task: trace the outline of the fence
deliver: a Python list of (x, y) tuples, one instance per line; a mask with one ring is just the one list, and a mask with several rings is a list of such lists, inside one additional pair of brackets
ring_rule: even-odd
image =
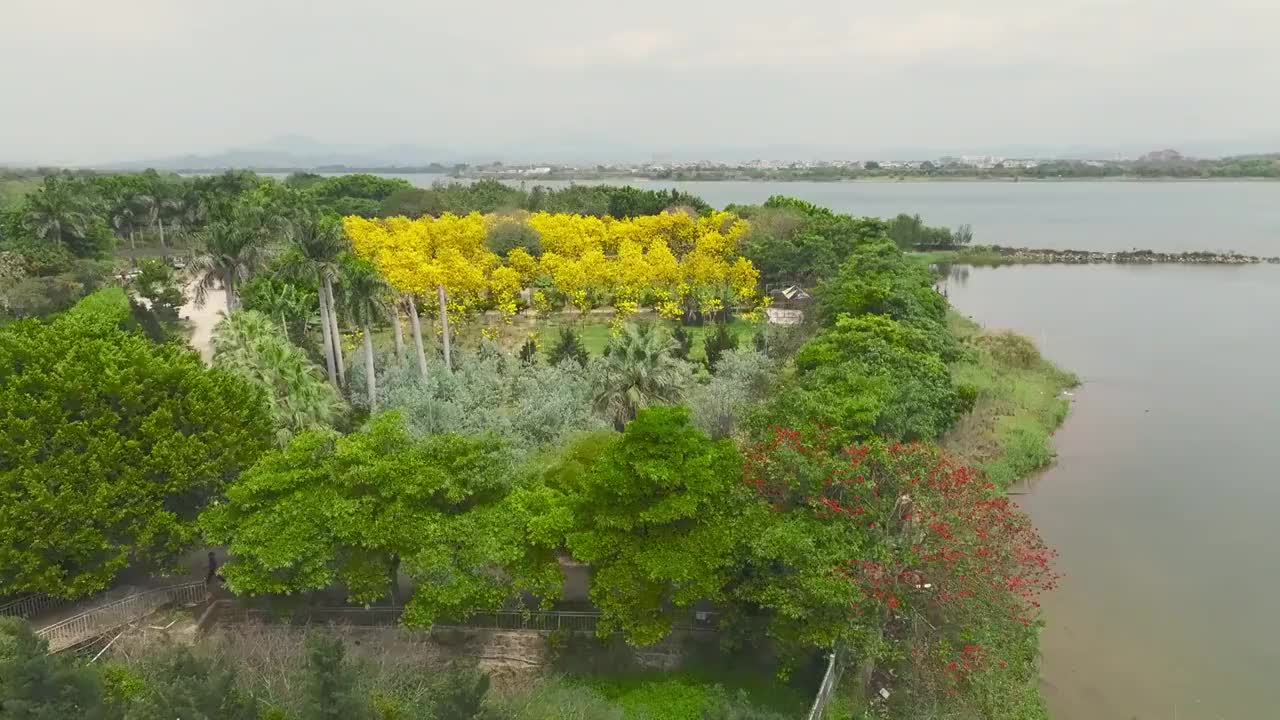
[[(442, 628), (468, 628), (473, 629), (548, 632), (596, 633), (601, 616), (599, 612), (498, 610), (476, 612), (463, 621), (442, 620), (435, 625)], [(296, 623), (335, 622), (362, 625), (389, 625), (399, 622), (403, 607), (306, 607), (281, 615), (269, 611), (219, 606), (220, 619), (233, 621), (255, 618)], [(681, 632), (713, 632), (717, 631), (716, 616), (712, 613), (696, 613), (688, 621), (673, 623), (673, 630)]]
[(203, 580), (140, 592), (96, 607), (36, 631), (37, 635), (47, 639), (50, 652), (57, 652), (72, 647), (135, 621), (171, 604), (192, 604), (203, 602), (207, 597), (207, 590)]
[(823, 720), (838, 688), (843, 667), (838, 649), (830, 653), (827, 667), (808, 716), (808, 720)]
[(40, 594), (32, 594), (12, 600), (0, 605), (0, 617), (8, 616), (29, 619), (62, 607), (74, 601), (63, 598)]

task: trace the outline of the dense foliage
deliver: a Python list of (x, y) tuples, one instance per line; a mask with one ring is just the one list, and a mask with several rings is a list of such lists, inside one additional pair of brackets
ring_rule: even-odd
[(97, 292), (51, 322), (23, 321), (0, 328), (0, 490), (0, 594), (39, 592), (73, 598), (105, 588), (132, 562), (168, 563), (198, 538), (194, 517), (241, 470), (254, 462), (271, 438), (270, 422), (260, 392), (227, 372), (206, 369), (192, 352), (174, 345), (156, 345), (139, 333), (121, 327), (129, 322), (129, 306), (122, 290)]
[[(401, 603), (406, 625), (426, 627), (488, 608), (556, 603), (563, 590), (562, 563), (585, 563), (602, 635), (618, 630), (632, 644), (656, 643), (695, 608), (715, 608), (725, 644), (796, 669), (833, 650), (853, 664), (852, 689), (893, 688), (884, 710), (900, 717), (1026, 718), (1042, 713), (1034, 685), (1036, 593), (1053, 586), (1048, 551), (992, 478), (961, 467), (933, 447), (981, 399), (979, 385), (954, 381), (958, 360), (979, 356), (1012, 371), (1042, 362), (1019, 338), (989, 334), (958, 341), (930, 272), (902, 249), (968, 242), (969, 231), (928, 228), (918, 217), (854, 218), (787, 197), (719, 213), (682, 194), (595, 186), (524, 190), (489, 181), (422, 188), (384, 177), (294, 175), (282, 184), (242, 172), (184, 180), (151, 174), (52, 179), (2, 217), (0, 299), (14, 316), (57, 310), (108, 277), (98, 257), (113, 245), (188, 252), (196, 299), (223, 293), (230, 311), (214, 333), (212, 371), (152, 326), (157, 316), (172, 325), (182, 285), (168, 263), (145, 259), (127, 284), (152, 307), (149, 315), (113, 289), (46, 323), (24, 319), (0, 330), (0, 575), (0, 591), (82, 595), (106, 586), (129, 565), (165, 564), (198, 537), (228, 547), (227, 588), (262, 600), (335, 593), (357, 604)], [(246, 716), (285, 710), (245, 698), (230, 666), (178, 653), (138, 678), (113, 677), (109, 701), (134, 716)], [(341, 646), (317, 641), (309, 651), (305, 698), (291, 698), (287, 712), (303, 717), (417, 717), (351, 681)], [(498, 344), (504, 329), (471, 322), (483, 310), (500, 323), (525, 310), (576, 312), (580, 330)], [(803, 324), (735, 333), (777, 290), (796, 283), (814, 293)], [(433, 694), (430, 712), (463, 718), (479, 713), (485, 681), (471, 676)], [(690, 717), (753, 717), (751, 707), (689, 691)]]
[(445, 434), (410, 436), (398, 414), (383, 414), (365, 430), (345, 436), (317, 430), (297, 436), (284, 449), (269, 454), (227, 490), (228, 500), (209, 509), (201, 520), (211, 541), (228, 544), (233, 557), (224, 570), (228, 586), (238, 593), (283, 595), (327, 589), (337, 582), (354, 602), (370, 603), (398, 593), (398, 576), (402, 568), (415, 583), (407, 604), (405, 621), (428, 626), (441, 617), (459, 618), (476, 609), (500, 605), (513, 591), (489, 569), (507, 566), (515, 583), (525, 581), (544, 590), (546, 568), (534, 567), (528, 575), (518, 575), (517, 566), (525, 551), (523, 539), (502, 502), (512, 481), (510, 458), (494, 437)]

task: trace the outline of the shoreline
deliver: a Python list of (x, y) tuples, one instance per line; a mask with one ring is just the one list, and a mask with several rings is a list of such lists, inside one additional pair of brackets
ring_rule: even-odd
[[(1269, 183), (1280, 182), (1280, 177), (1249, 176), (1235, 177), (1186, 177), (1164, 176), (1151, 177), (1133, 176), (1089, 177), (985, 176), (962, 176), (946, 177), (906, 175), (902, 176), (884, 175), (860, 177), (834, 177), (776, 176), (767, 177), (719, 176), (701, 177), (693, 176), (669, 177), (633, 174), (600, 175), (567, 173), (563, 174), (529, 175), (504, 173), (447, 176), (448, 181), (462, 181), (497, 180), (503, 182), (526, 182), (536, 184), (541, 181), (562, 182), (604, 183), (633, 181), (658, 183), (681, 182), (799, 183), (838, 184), (868, 183), (877, 184), (934, 183), (989, 183), (993, 184), (1048, 183), (1213, 183), (1246, 182)], [(367, 171), (373, 174), (432, 174), (387, 168)]]
[(940, 444), (970, 467), (981, 470), (993, 484), (1005, 491), (1045, 471), (1057, 460), (1051, 437), (1067, 418), (1073, 400), (1068, 391), (1080, 385), (1080, 378), (1043, 357), (1033, 341), (1017, 333), (987, 329), (952, 307), (948, 318), (950, 331), (965, 348), (965, 356), (950, 365), (956, 386), (970, 386), (977, 392), (973, 410), (964, 417), (941, 439)]
[(1191, 251), (1177, 252), (1165, 252), (1149, 250), (1101, 251), (1019, 248), (995, 246), (975, 246), (956, 250), (937, 250), (911, 251), (907, 254), (935, 265), (960, 264), (984, 267), (1021, 264), (1070, 264), (1074, 265), (1105, 264), (1152, 265), (1156, 264), (1229, 265), (1280, 264), (1280, 257), (1265, 257), (1232, 252)]

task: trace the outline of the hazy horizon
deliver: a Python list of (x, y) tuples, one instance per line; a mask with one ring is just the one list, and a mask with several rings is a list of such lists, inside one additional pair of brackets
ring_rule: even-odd
[(1038, 8), (1012, 0), (977, 0), (960, 7), (942, 0), (905, 0), (896, 4), (816, 0), (786, 15), (761, 0), (693, 3), (653, 0), (641, 16), (604, 4), (559, 0), (502, 8), (387, 0), (370, 7), (330, 0), (227, 1), (216, 4), (161, 0), (103, 3), (86, 0), (9, 0), (0, 34), (0, 61), (11, 111), (0, 117), (0, 164), (98, 165), (300, 143), (333, 153), (403, 148), (413, 162), (495, 159), (506, 161), (634, 161), (664, 155), (680, 159), (931, 157), (940, 154), (1135, 154), (1169, 146), (1200, 157), (1280, 150), (1280, 96), (1266, 91), (1280, 75), (1280, 47), (1270, 37), (1280, 22), (1280, 5), (1253, 0), (1163, 0), (1067, 0)]

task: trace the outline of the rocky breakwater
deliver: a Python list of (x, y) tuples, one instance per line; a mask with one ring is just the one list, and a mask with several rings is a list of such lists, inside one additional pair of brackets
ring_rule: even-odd
[(1280, 264), (1280, 257), (1262, 257), (1231, 252), (1210, 252), (1204, 251), (1171, 253), (1148, 250), (1136, 250), (1112, 252), (992, 247), (992, 251), (1011, 262), (1026, 263), (1101, 264), (1250, 264), (1267, 263)]

